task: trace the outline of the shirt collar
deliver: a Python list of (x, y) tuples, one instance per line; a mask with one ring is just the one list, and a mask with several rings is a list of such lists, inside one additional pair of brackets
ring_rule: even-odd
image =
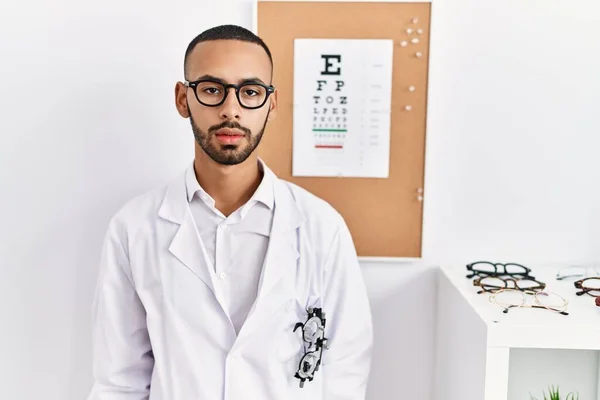
[[(258, 162), (259, 170), (263, 173), (263, 177), (258, 187), (247, 204), (249, 205), (258, 202), (265, 204), (268, 208), (272, 210), (274, 205), (274, 183), (272, 175), (268, 173), (266, 165), (262, 159), (258, 157)], [(213, 208), (214, 206), (214, 200), (200, 185), (197, 180), (195, 173), (194, 163), (192, 162), (186, 170), (185, 176), (187, 200), (191, 202), (196, 194), (204, 201), (212, 203)]]
[(258, 187), (251, 199), (261, 202), (267, 206), (268, 208), (272, 210), (274, 206), (274, 184), (272, 174), (268, 173), (266, 165), (262, 159), (258, 157), (258, 166), (263, 175), (261, 182)]

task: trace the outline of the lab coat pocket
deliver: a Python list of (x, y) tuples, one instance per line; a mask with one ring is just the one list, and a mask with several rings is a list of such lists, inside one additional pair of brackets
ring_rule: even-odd
[(304, 352), (304, 344), (302, 327), (297, 328), (294, 332), (296, 324), (305, 322), (307, 318), (307, 313), (303, 306), (299, 303), (297, 299), (291, 299), (285, 309), (285, 314), (281, 316), (282, 320), (282, 329), (279, 333), (279, 337), (277, 341), (277, 350), (280, 361), (294, 362), (298, 363)]

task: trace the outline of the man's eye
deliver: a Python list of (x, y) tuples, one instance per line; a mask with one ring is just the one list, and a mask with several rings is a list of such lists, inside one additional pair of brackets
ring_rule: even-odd
[(219, 94), (220, 92), (220, 90), (218, 88), (214, 87), (205, 87), (207, 88), (203, 88), (203, 92), (210, 94)]
[(245, 90), (245, 94), (248, 96), (254, 96), (258, 95), (258, 92), (257, 91), (252, 89), (247, 89), (249, 90)]

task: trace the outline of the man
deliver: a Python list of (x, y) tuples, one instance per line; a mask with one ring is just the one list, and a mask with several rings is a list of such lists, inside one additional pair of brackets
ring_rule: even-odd
[(175, 89), (176, 108), (182, 117), (189, 118), (196, 141), (195, 158), (184, 173), (169, 184), (131, 200), (111, 219), (103, 248), (100, 272), (94, 303), (94, 385), (88, 400), (215, 400), (364, 399), (370, 367), (372, 343), (371, 313), (352, 238), (343, 219), (331, 206), (297, 186), (279, 179), (255, 153), (267, 123), (277, 113), (277, 92), (271, 85), (273, 67), (270, 51), (260, 38), (244, 28), (228, 25), (208, 29), (191, 42), (185, 56), (185, 82), (178, 82)]

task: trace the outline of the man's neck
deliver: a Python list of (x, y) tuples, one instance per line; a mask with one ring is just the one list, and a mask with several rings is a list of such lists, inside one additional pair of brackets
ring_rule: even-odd
[(252, 196), (258, 187), (262, 179), (263, 174), (259, 169), (257, 157), (252, 155), (242, 163), (237, 165), (229, 166), (222, 165), (215, 162), (205, 154), (197, 154), (194, 161), (195, 175), (200, 185), (215, 201), (215, 207), (226, 216), (228, 216), (248, 201)]

